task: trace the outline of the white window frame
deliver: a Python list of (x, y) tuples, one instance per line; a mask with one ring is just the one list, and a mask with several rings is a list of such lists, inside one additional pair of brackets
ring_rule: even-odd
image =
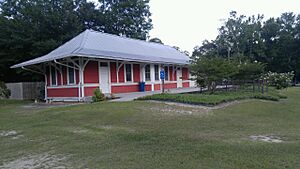
[[(154, 64), (154, 81), (160, 81), (160, 65), (158, 64)], [(157, 66), (158, 70), (158, 79), (155, 79), (155, 72), (156, 74), (155, 70), (155, 66)]]
[[(125, 83), (133, 83), (134, 82), (133, 75), (133, 64), (131, 63), (124, 63), (123, 68), (124, 66), (124, 79)], [(131, 65), (131, 81), (127, 81), (126, 66), (127, 65)]]
[[(50, 69), (50, 86), (57, 86), (58, 84), (57, 74), (57, 70), (55, 69), (56, 68), (50, 65), (49, 67), (50, 67), (49, 71)], [(55, 80), (56, 78), (55, 82), (57, 83), (53, 84), (52, 81), (52, 69), (56, 70), (55, 71)]]
[[(146, 66), (145, 64), (144, 70), (145, 82), (151, 82), (151, 64), (147, 64)], [(147, 81), (146, 74), (146, 67), (149, 66), (150, 79), (148, 80)]]
[[(73, 68), (74, 72), (74, 83), (70, 83), (69, 70), (71, 68), (67, 67), (67, 84), (70, 85), (75, 85), (76, 83), (76, 72), (75, 68)], [(69, 66), (70, 66), (70, 65), (69, 64)]]

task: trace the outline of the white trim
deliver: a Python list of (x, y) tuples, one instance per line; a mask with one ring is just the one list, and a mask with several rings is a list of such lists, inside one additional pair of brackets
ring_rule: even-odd
[(53, 89), (66, 88), (78, 88), (79, 85), (65, 85), (63, 86), (48, 86), (47, 89)]
[(76, 79), (76, 71), (73, 67), (74, 75), (74, 83), (70, 83), (69, 70), (70, 69), (72, 68), (70, 67), (66, 67), (67, 69), (67, 85), (72, 85), (77, 84)]
[(133, 85), (137, 85), (140, 83), (136, 83), (132, 82), (134, 83), (112, 83), (111, 86), (128, 86)]
[[(145, 64), (144, 67), (144, 73), (143, 71), (144, 75), (144, 82), (151, 82), (151, 64)], [(150, 72), (150, 80), (146, 80), (146, 66), (148, 66), (149, 65), (150, 70), (149, 74)]]
[[(107, 63), (108, 75), (108, 92), (111, 93), (111, 74), (110, 67), (110, 63), (109, 61), (105, 61), (99, 60), (98, 63), (98, 70), (99, 78), (99, 82), (98, 86), (100, 90), (101, 88), (101, 72), (100, 70), (101, 66), (101, 62), (103, 63)], [(118, 81), (118, 78), (117, 79)]]

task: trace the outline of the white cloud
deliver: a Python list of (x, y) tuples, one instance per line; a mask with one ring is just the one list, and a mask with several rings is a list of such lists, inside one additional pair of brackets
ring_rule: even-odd
[(279, 0), (187, 0), (183, 1), (179, 0), (150, 0), (150, 9), (153, 15), (152, 17), (154, 26), (154, 28), (150, 33), (151, 37), (159, 37), (165, 44), (177, 46), (184, 50), (192, 51), (193, 47), (201, 44), (203, 40), (208, 39), (210, 40), (215, 38), (218, 32), (217, 29), (221, 26), (222, 22), (220, 20), (228, 17), (230, 11), (234, 10), (238, 12), (238, 14), (243, 14), (249, 16), (255, 14), (264, 14), (266, 18), (280, 16), (281, 13), (286, 12), (297, 12), (300, 5), (300, 1), (294, 0), (285, 0), (287, 1)]

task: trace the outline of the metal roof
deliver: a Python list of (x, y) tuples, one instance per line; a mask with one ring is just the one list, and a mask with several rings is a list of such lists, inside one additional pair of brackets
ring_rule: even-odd
[(130, 61), (171, 64), (188, 64), (189, 60), (188, 56), (169, 46), (164, 45), (145, 41), (127, 38), (91, 30), (86, 30), (48, 54), (13, 66), (10, 68), (15, 68), (32, 65), (55, 60), (74, 56), (78, 56), (90, 58), (95, 58), (108, 59)]

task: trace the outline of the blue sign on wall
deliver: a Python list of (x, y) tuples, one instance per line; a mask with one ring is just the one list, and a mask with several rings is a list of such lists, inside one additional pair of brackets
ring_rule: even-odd
[(165, 77), (165, 72), (166, 71), (162, 70), (160, 72), (160, 78), (162, 81)]

